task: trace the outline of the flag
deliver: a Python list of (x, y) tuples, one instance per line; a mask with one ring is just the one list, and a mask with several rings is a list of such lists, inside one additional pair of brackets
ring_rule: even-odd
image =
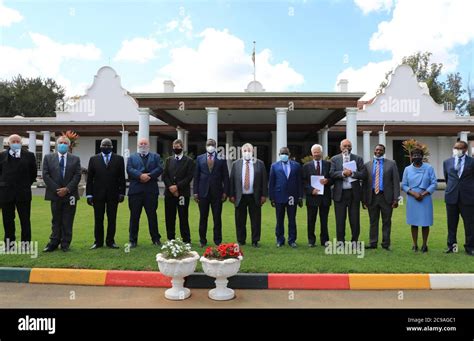
[(255, 66), (255, 43), (254, 41), (254, 46), (252, 56), (252, 60)]

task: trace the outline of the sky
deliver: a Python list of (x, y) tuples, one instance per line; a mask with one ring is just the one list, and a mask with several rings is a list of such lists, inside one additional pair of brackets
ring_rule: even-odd
[(163, 80), (173, 80), (176, 92), (209, 92), (243, 91), (253, 78), (252, 50), (256, 41), (256, 77), (267, 91), (335, 91), (338, 79), (349, 79), (349, 91), (374, 92), (383, 79), (385, 74), (399, 63), (402, 57), (420, 51), (429, 51), (433, 53), (432, 61), (443, 63), (444, 78), (447, 72), (460, 72), (465, 82), (470, 75), (474, 83), (474, 27), (472, 20), (474, 0), (288, 0), (181, 1), (65, 0), (0, 0), (0, 79), (9, 79), (18, 74), (29, 77), (51, 77), (65, 87), (68, 96), (84, 94), (100, 67), (110, 65), (120, 75), (123, 87), (132, 92), (163, 92)]

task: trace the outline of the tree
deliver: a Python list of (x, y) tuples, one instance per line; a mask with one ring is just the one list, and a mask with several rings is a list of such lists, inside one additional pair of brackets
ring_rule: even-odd
[(447, 79), (443, 84), (442, 82), (443, 88), (443, 95), (442, 93), (443, 102), (450, 103), (452, 104), (452, 108), (456, 110), (458, 113), (462, 113), (466, 112), (467, 108), (468, 101), (465, 99), (463, 99), (463, 96), (466, 92), (466, 90), (462, 88), (462, 76), (458, 73), (451, 73), (447, 75)]
[(9, 81), (4, 81), (0, 82), (0, 116), (7, 117), (12, 117), (18, 115), (26, 117), (48, 117), (55, 116), (56, 104), (57, 100), (62, 99), (65, 94), (65, 89), (50, 78), (44, 79), (39, 77), (35, 78), (23, 78), (20, 74)]

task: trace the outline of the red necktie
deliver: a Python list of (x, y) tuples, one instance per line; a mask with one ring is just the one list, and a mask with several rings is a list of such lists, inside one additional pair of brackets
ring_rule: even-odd
[(319, 175), (317, 176), (321, 175), (320, 162), (321, 161), (316, 161), (317, 164), (316, 169), (316, 175)]

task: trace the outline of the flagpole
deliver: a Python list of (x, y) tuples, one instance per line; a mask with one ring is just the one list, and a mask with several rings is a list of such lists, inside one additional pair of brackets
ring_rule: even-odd
[(253, 47), (253, 53), (252, 57), (254, 66), (254, 83), (256, 80), (256, 70), (255, 55), (256, 52), (255, 51), (256, 42), (254, 40), (253, 42), (254, 46)]

